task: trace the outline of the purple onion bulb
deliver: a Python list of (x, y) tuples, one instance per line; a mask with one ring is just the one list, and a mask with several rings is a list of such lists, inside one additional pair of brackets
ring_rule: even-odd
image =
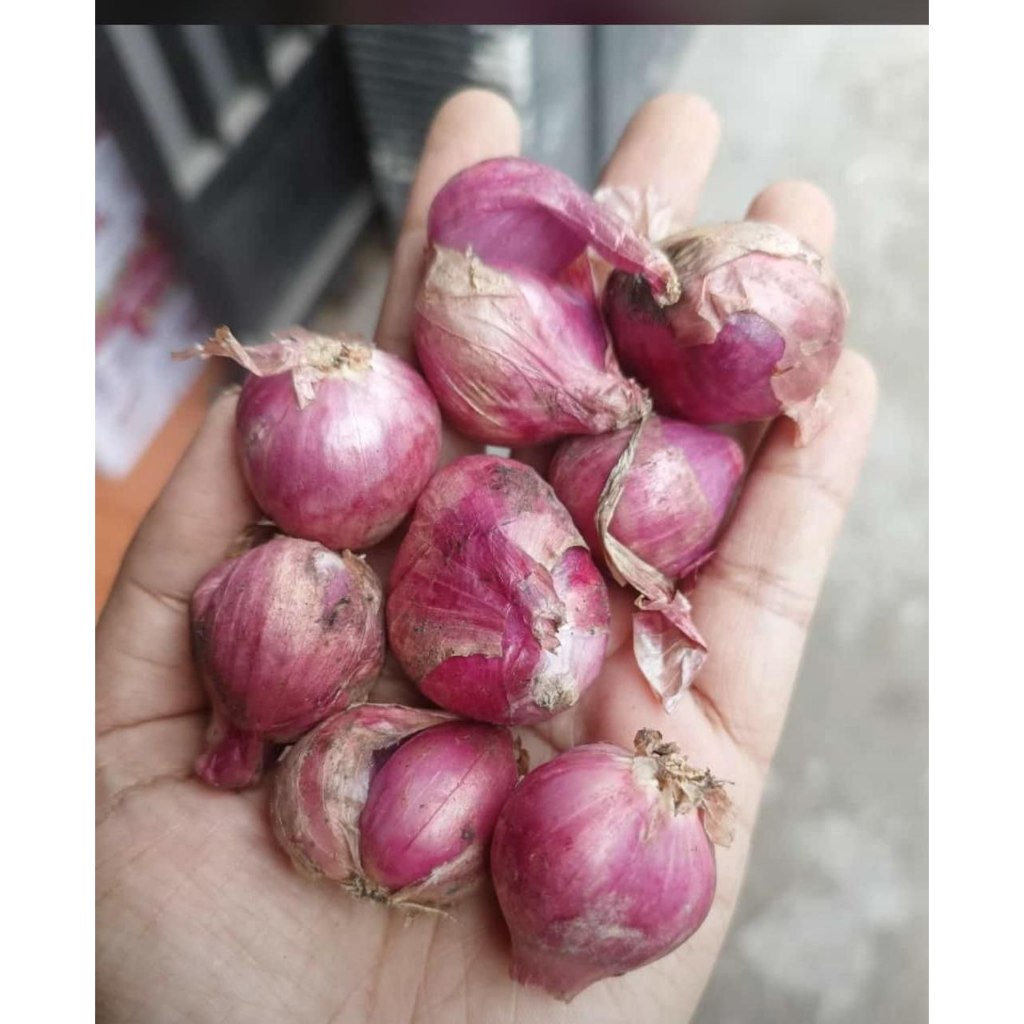
[(384, 653), (383, 593), (379, 580), (363, 559), (348, 552), (338, 554), (315, 542), (280, 536), (214, 568), (197, 586), (191, 601), (191, 628), (196, 661), (214, 709), (208, 748), (197, 761), (197, 774), (212, 785), (238, 789), (256, 782), (261, 773), (267, 743), (290, 743), (322, 719), (364, 698), (382, 668)]
[(708, 646), (696, 625), (685, 589), (694, 570), (710, 556), (723, 519), (728, 512), (743, 471), (744, 460), (739, 444), (712, 429), (652, 415), (636, 427), (597, 437), (568, 439), (558, 448), (549, 469), (549, 480), (593, 550), (599, 553), (616, 581), (632, 586), (638, 593), (632, 625), (633, 651), (644, 676), (667, 710), (672, 711), (706, 662)]
[(416, 306), (414, 336), (419, 362), (449, 421), (466, 436), (495, 445), (538, 444), (571, 435), (600, 433), (637, 421), (650, 406), (648, 396), (635, 382), (625, 379), (617, 368), (591, 287), (576, 287), (547, 279), (521, 267), (490, 268), (475, 255), (438, 247), (434, 251)]
[(522, 983), (538, 985), (566, 1002), (596, 981), (630, 971), (663, 957), (684, 942), (702, 925), (713, 903), (717, 868), (711, 836), (726, 846), (731, 839), (728, 800), (721, 785), (708, 773), (691, 769), (674, 744), (663, 743), (659, 733), (643, 729), (637, 736), (635, 755), (605, 742), (577, 747), (557, 756), (525, 777), (502, 810), (493, 837), (490, 867), (498, 899), (512, 938), (513, 977)]
[(289, 750), (275, 780), (271, 814), (275, 835), (298, 869), (306, 874), (340, 884), (355, 895), (411, 908), (445, 906), (477, 886), (486, 876), (488, 850), (496, 818), (518, 779), (517, 749), (509, 731), (500, 727), (456, 720), (443, 712), (392, 705), (364, 704), (329, 718)]
[(452, 897), (486, 874), (486, 855), (498, 813), (519, 779), (512, 737), (507, 730), (491, 725), (462, 721), (432, 727), (405, 740), (374, 774), (360, 821), (360, 856), (365, 877), (380, 890), (392, 892), (407, 888), (444, 873), (443, 897)]
[(844, 294), (821, 256), (794, 236), (771, 224), (746, 221), (686, 231), (661, 243), (678, 275), (681, 292), (678, 302), (662, 307), (642, 277), (618, 271), (610, 276), (604, 293), (604, 310), (617, 353), (625, 370), (650, 389), (657, 411), (700, 424), (740, 423), (785, 415), (798, 422), (802, 441), (810, 440), (827, 419), (828, 408), (823, 389), (840, 355), (848, 310)]
[(431, 206), (428, 222), (429, 264), (416, 304), (414, 336), (418, 358), (447, 418), (465, 435), (490, 444), (511, 445), (539, 443), (574, 434), (595, 434), (637, 421), (650, 407), (646, 392), (621, 375), (598, 310), (592, 258), (641, 276), (662, 302), (678, 296), (677, 283), (667, 258), (657, 247), (559, 171), (519, 158), (501, 158), (481, 162), (457, 174), (440, 189)]
[(536, 723), (573, 705), (601, 670), (607, 646), (610, 615), (607, 589), (569, 515), (546, 482), (530, 466), (493, 456), (466, 456), (440, 471), (423, 492), (391, 573), (387, 609), (390, 648), (401, 665), (428, 698), (447, 709), (477, 720), (506, 724)]
[[(622, 544), (673, 581), (681, 578), (711, 551), (718, 529), (730, 506), (745, 466), (742, 451), (737, 442), (711, 429), (652, 414), (644, 426), (607, 530)], [(608, 558), (598, 527), (598, 508), (610, 474), (633, 436), (633, 427), (598, 436), (567, 439), (558, 447), (549, 468), (548, 479), (593, 552)]]
[(295, 327), (269, 344), (245, 348), (223, 327), (209, 341), (191, 354), (229, 357), (251, 372), (242, 389), (236, 413), (237, 442), (244, 477), (259, 507), (287, 534), (320, 542), (333, 549), (364, 549), (383, 539), (404, 519), (439, 462), (441, 442), (441, 414), (427, 385), (411, 365), (354, 337), (325, 337)]

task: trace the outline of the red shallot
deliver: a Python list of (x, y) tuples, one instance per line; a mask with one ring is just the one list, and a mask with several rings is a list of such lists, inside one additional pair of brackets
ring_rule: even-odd
[(438, 907), (456, 900), (486, 877), (489, 843), (497, 815), (518, 780), (517, 749), (508, 729), (456, 719), (442, 712), (391, 705), (364, 704), (326, 720), (288, 751), (275, 780), (271, 815), (276, 836), (297, 867), (308, 874), (342, 884), (356, 895), (410, 907)]
[(210, 340), (185, 354), (230, 357), (250, 372), (239, 398), (236, 420), (237, 439), (244, 476), (259, 506), (287, 534), (321, 542), (332, 549), (364, 549), (387, 536), (406, 516), (437, 465), (441, 442), (440, 411), (424, 380), (407, 363), (352, 336), (326, 337), (295, 327), (264, 346), (243, 347), (226, 328), (220, 328)]
[(646, 394), (620, 372), (598, 312), (589, 254), (595, 254), (612, 266), (641, 275), (659, 301), (670, 302), (679, 295), (671, 264), (658, 248), (560, 172), (526, 160), (501, 157), (476, 164), (452, 178), (435, 197), (429, 216), (430, 262), (417, 303), (414, 332), (418, 358), (445, 413), (462, 432), (486, 443), (508, 445), (537, 443), (572, 434), (595, 434), (637, 421), (650, 406)]
[[(637, 421), (651, 406), (645, 390), (622, 376), (616, 365), (589, 279), (579, 287), (547, 279), (520, 267), (489, 267), (472, 252), (437, 247), (417, 301), (414, 336), (420, 365), (451, 423), (466, 436), (498, 446), (542, 443), (573, 434), (603, 432)], [(589, 269), (583, 266), (576, 269), (589, 275)]]
[(732, 838), (730, 802), (720, 781), (690, 766), (675, 744), (664, 742), (658, 732), (644, 729), (637, 734), (634, 755), (608, 743), (585, 745), (564, 752), (526, 776), (499, 814), (491, 850), (491, 869), (498, 899), (512, 938), (513, 977), (520, 982), (539, 985), (566, 1002), (596, 981), (641, 967), (673, 951), (699, 928), (712, 906), (716, 882), (714, 843), (728, 845)]
[(474, 719), (505, 724), (537, 722), (573, 705), (598, 674), (607, 648), (610, 614), (607, 588), (572, 520), (549, 486), (532, 468), (513, 460), (484, 455), (463, 457), (439, 472), (422, 493), (392, 570), (386, 609), (391, 650), (425, 695), (441, 706)]
[(828, 404), (823, 389), (840, 355), (848, 309), (846, 299), (830, 268), (817, 252), (783, 229), (767, 223), (745, 221), (686, 231), (660, 243), (676, 270), (681, 290), (679, 301), (664, 308), (643, 276), (621, 272), (612, 273), (605, 289), (603, 310), (624, 369), (650, 388), (657, 411), (702, 424), (738, 423), (786, 415), (798, 424), (801, 444), (811, 439), (828, 418)]
[(482, 161), (453, 176), (438, 192), (429, 210), (428, 239), (433, 244), (463, 251), (470, 247), (483, 261), (493, 266), (519, 265), (547, 277), (556, 277), (589, 249), (622, 271), (642, 275), (657, 298), (670, 303), (678, 297), (678, 285), (665, 254), (616, 214), (593, 198), (567, 175), (551, 167), (520, 158), (505, 157)]
[(364, 698), (382, 668), (384, 653), (383, 595), (379, 580), (362, 558), (346, 551), (340, 555), (314, 542), (280, 536), (216, 567), (199, 583), (190, 602), (194, 654), (214, 710), (207, 750), (198, 759), (196, 772), (209, 784), (238, 789), (255, 783), (261, 775), (267, 743), (290, 743), (322, 719)]
[(550, 482), (593, 552), (600, 553), (614, 578), (640, 591), (633, 623), (633, 642), (638, 664), (653, 689), (670, 711), (703, 664), (708, 648), (691, 618), (691, 606), (678, 584), (710, 555), (716, 534), (730, 506), (744, 468), (743, 452), (735, 441), (711, 429), (653, 415), (636, 427), (598, 436), (567, 439), (559, 446), (549, 468)]

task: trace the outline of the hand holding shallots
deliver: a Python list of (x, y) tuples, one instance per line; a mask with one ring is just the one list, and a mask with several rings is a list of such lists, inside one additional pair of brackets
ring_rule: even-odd
[[(595, 796), (596, 772), (583, 775), (590, 795), (575, 789), (548, 836), (572, 853), (542, 885), (560, 887), (576, 926), (534, 928), (529, 900), (513, 908), (500, 882), (504, 914), (486, 885), (469, 892), (445, 914), (423, 913), (408, 921), (377, 899), (353, 899), (344, 885), (303, 879), (274, 838), (268, 785), (227, 793), (197, 780), (192, 767), (204, 749), (210, 699), (191, 657), (188, 598), (259, 512), (248, 492), (235, 438), (235, 395), (218, 400), (198, 437), (138, 534), (100, 621), (97, 634), (98, 888), (97, 996), (101, 1015), (111, 1021), (182, 1019), (260, 1024), (284, 1019), (377, 1022), (499, 1020), (609, 1024), (626, 1020), (678, 1024), (691, 1014), (715, 961), (740, 885), (764, 778), (779, 735), (809, 619), (865, 447), (873, 405), (872, 373), (863, 360), (848, 351), (840, 356), (830, 383), (831, 417), (807, 447), (794, 447), (792, 425), (782, 420), (768, 430), (711, 562), (688, 598), (713, 655), (670, 717), (645, 681), (628, 638), (632, 597), (613, 588), (606, 663), (576, 703), (558, 716), (522, 728), (524, 740), (544, 762), (513, 796), (493, 850), (502, 878), (523, 864), (507, 833), (531, 788), (560, 773), (559, 764), (599, 756), (601, 785), (618, 795), (612, 829), (619, 857), (630, 855), (624, 829), (645, 820), (661, 839), (678, 831), (689, 844), (694, 878), (708, 880), (708, 818), (720, 778), (736, 809), (736, 837), (730, 848), (715, 847), (715, 896), (698, 884), (663, 923), (632, 915), (645, 893), (590, 870), (602, 866), (596, 822), (609, 806)], [(429, 203), (442, 184), (468, 165), (516, 152), (519, 130), (509, 104), (490, 94), (471, 90), (444, 105), (427, 142), (377, 339), (382, 349), (408, 356)], [(419, 754), (414, 735), (365, 774), (356, 878), (386, 899), (437, 871), (446, 879), (478, 856), (475, 838), (421, 844), (420, 799), (399, 808), (403, 777)], [(605, 185), (653, 186), (688, 219), (717, 138), (713, 115), (699, 99), (665, 95), (639, 111), (605, 172)], [(770, 187), (755, 200), (749, 215), (796, 231), (821, 254), (831, 246), (828, 200), (810, 186)], [(387, 664), (372, 698), (409, 703), (417, 697)], [(510, 976), (510, 929), (515, 943), (522, 986)], [(409, 856), (390, 857), (402, 828), (409, 837)], [(329, 824), (313, 815), (295, 836), (315, 834)], [(450, 793), (460, 762), (444, 757)], [(571, 231), (551, 251), (573, 252)], [(589, 895), (572, 887), (594, 878)], [(678, 952), (667, 951), (699, 924)], [(621, 941), (638, 928), (644, 942)]]

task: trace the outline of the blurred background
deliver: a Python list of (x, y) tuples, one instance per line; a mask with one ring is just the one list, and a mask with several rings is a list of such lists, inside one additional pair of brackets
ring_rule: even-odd
[(167, 358), (225, 321), (246, 341), (290, 323), (372, 334), (386, 280), (389, 248), (431, 114), (451, 91), (471, 82), (500, 90), (516, 104), (524, 124), (524, 152), (592, 186), (628, 117), (645, 99), (666, 88), (700, 92), (712, 101), (723, 119), (722, 147), (702, 202), (701, 221), (738, 219), (760, 187), (781, 176), (810, 178), (832, 194), (840, 222), (835, 261), (853, 307), (847, 343), (872, 357), (880, 375), (881, 401), (873, 443), (815, 623), (788, 725), (765, 799), (748, 879), (728, 942), (695, 1020), (700, 1024), (749, 1024), (750, 1020), (857, 1024), (926, 1020), (927, 756), (927, 29), (923, 27), (445, 26), (102, 26), (97, 29), (96, 337), (97, 611), (104, 600), (130, 536), (193, 434), (224, 369)]

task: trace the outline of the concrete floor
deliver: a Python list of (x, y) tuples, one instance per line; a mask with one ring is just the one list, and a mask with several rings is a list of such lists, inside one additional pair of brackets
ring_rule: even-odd
[(696, 1024), (747, 1024), (751, 1021), (834, 1024), (909, 1024), (927, 1019), (927, 116), (927, 28), (772, 26), (698, 29), (682, 61), (676, 85), (708, 96), (723, 118), (724, 140), (701, 210), (701, 220), (734, 219), (764, 184), (778, 177), (807, 177), (829, 190), (838, 211), (839, 229), (835, 260), (852, 306), (848, 343), (874, 360), (882, 392), (875, 432), (863, 477), (827, 582), (760, 821), (750, 871), (728, 944), (695, 1019)]
[[(699, 215), (703, 222), (739, 218), (757, 190), (778, 177), (804, 177), (821, 184), (834, 198), (840, 224), (835, 260), (852, 305), (848, 344), (871, 357), (880, 375), (881, 397), (875, 433), (860, 487), (829, 575), (761, 817), (746, 886), (726, 948), (696, 1016), (695, 1024), (913, 1024), (927, 1019), (927, 49), (926, 28), (768, 26), (695, 28), (679, 66), (674, 87), (705, 94), (724, 119), (723, 145)], [(372, 240), (359, 255), (347, 287), (323, 309), (323, 323), (372, 333), (385, 281), (386, 247)]]

